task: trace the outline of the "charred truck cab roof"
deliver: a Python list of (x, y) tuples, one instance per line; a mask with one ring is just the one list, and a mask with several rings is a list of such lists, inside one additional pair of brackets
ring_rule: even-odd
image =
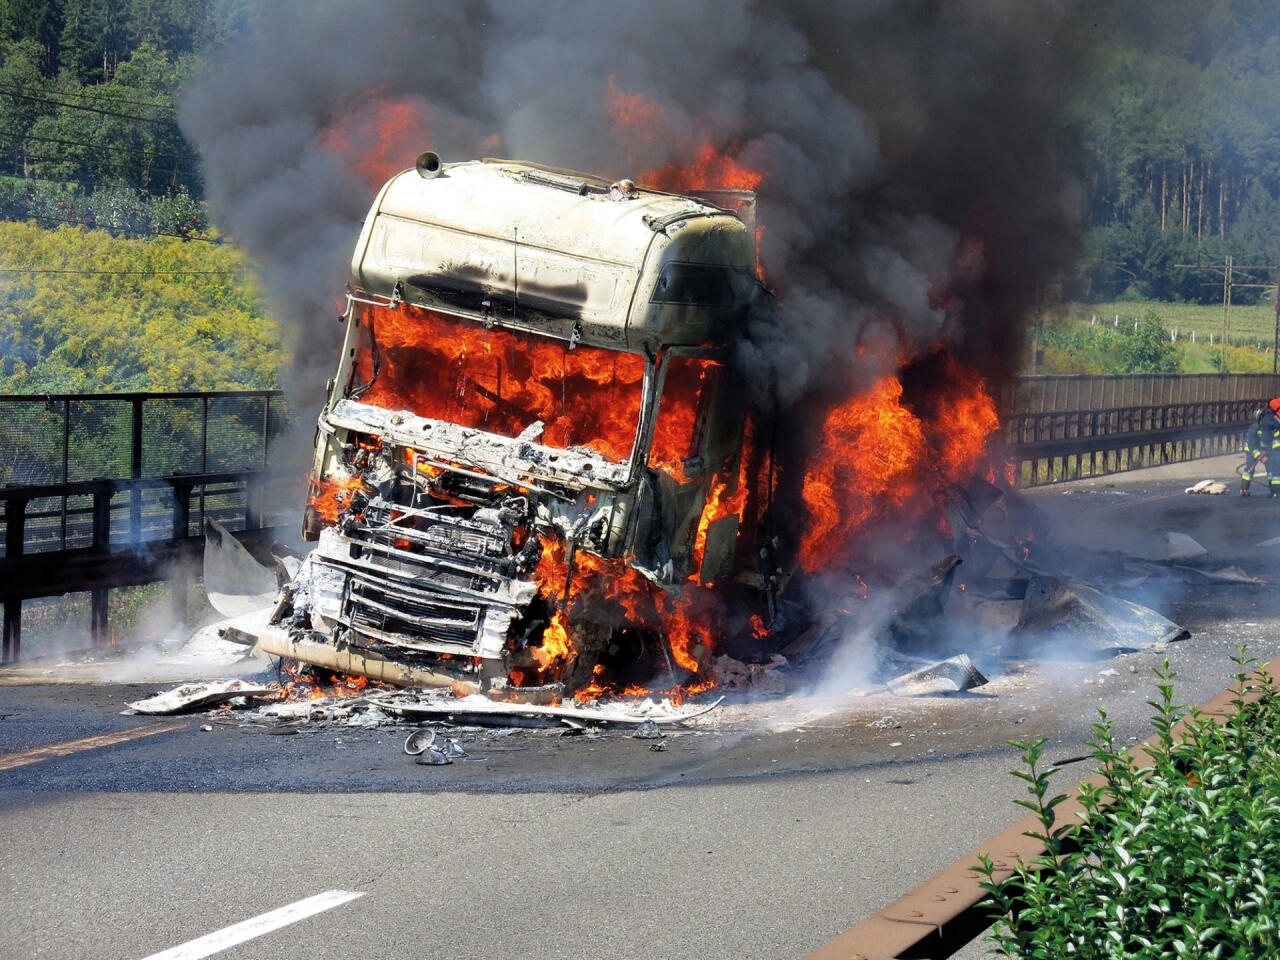
[[(353, 253), (345, 345), (319, 427), (304, 533), (317, 542), (262, 637), (269, 652), (400, 683), (560, 681), (571, 688), (587, 679), (622, 623), (622, 612), (599, 602), (574, 624), (569, 653), (551, 661), (547, 636), (570, 594), (577, 553), (628, 566), (661, 587), (717, 580), (732, 569), (740, 515), (709, 521), (710, 494), (738, 484), (743, 442), (743, 415), (721, 361), (758, 289), (753, 233), (739, 215), (707, 202), (531, 164), (497, 160), (445, 164), (425, 153), (414, 167), (389, 180), (376, 198)], [(561, 581), (549, 584), (549, 554), (560, 557)]]
[(665, 347), (703, 347), (733, 336), (733, 323), (756, 288), (754, 239), (738, 216), (701, 201), (523, 163), (485, 160), (431, 167), (426, 161), (390, 180), (380, 192), (361, 233), (352, 262), (354, 285), (366, 294), (566, 341), (650, 355)]

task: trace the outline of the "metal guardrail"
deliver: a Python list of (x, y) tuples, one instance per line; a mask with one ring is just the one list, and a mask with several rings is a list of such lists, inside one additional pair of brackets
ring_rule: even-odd
[(16, 660), (20, 649), (22, 600), (82, 591), (91, 592), (91, 634), (100, 643), (106, 635), (108, 589), (173, 578), (175, 607), (185, 611), (186, 584), (206, 519), (216, 519), (230, 530), (251, 537), (271, 524), (267, 486), (275, 440), (291, 420), (279, 391), (235, 391), (214, 393), (148, 393), (0, 397), (0, 501), (4, 505), (0, 523), (0, 597), (4, 604), (3, 660)]
[(1007, 414), (1001, 427), (1014, 482), (1023, 487), (1125, 471), (1229, 453), (1240, 449), (1245, 428), (1253, 419), (1253, 410), (1265, 402), (1262, 398), (1120, 408)]
[(999, 399), (1002, 410), (1020, 413), (1036, 413), (1182, 405), (1218, 401), (1246, 401), (1256, 397), (1280, 396), (1280, 376), (1273, 374), (1125, 374), (1121, 375), (1041, 375), (1017, 378), (1004, 388)]
[(280, 391), (229, 391), (151, 393), (0, 395), (0, 447), (6, 454), (0, 461), (0, 484), (54, 484), (96, 479), (133, 479), (185, 473), (213, 473), (265, 468), (269, 464), (272, 441), (289, 421), (289, 413)]
[[(188, 534), (199, 534), (206, 514), (225, 520), (250, 509), (246, 475), (270, 469), (274, 442), (290, 419), (280, 391), (232, 391), (211, 393), (196, 392), (0, 396), (0, 481), (0, 488), (25, 491), (22, 554), (93, 546), (94, 490), (85, 484), (116, 480), (116, 491), (128, 494), (128, 503), (111, 502), (108, 523), (112, 542), (132, 542), (174, 536), (167, 518), (173, 502), (174, 483), (140, 483), (149, 479), (201, 476), (202, 481), (184, 485), (191, 490), (195, 505)], [(7, 555), (17, 545), (7, 523), (1, 542)]]

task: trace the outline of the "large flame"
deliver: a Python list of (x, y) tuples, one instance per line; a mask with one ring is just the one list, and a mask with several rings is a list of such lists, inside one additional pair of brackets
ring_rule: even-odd
[[(691, 159), (666, 163), (638, 174), (636, 178), (639, 183), (660, 190), (676, 193), (709, 189), (755, 190), (764, 179), (764, 172), (749, 165), (739, 157), (741, 145), (735, 141), (719, 144), (707, 137), (692, 146)], [(628, 93), (620, 87), (615, 77), (609, 76), (604, 104), (612, 122), (614, 137), (626, 146), (636, 143), (667, 143), (674, 139), (664, 106), (637, 93)]]
[(848, 558), (855, 531), (867, 520), (880, 502), (899, 506), (914, 491), (910, 479), (925, 442), (920, 423), (912, 413), (901, 405), (902, 387), (895, 377), (887, 376), (878, 380), (868, 392), (852, 397), (830, 410), (823, 428), (822, 442), (804, 478), (803, 496), (810, 515), (809, 528), (800, 545), (800, 562), (805, 572), (813, 572)]
[(826, 416), (820, 444), (804, 475), (803, 494), (810, 524), (800, 542), (799, 560), (806, 573), (827, 569), (848, 559), (857, 542), (858, 532), (878, 510), (893, 509), (921, 514), (933, 507), (932, 490), (946, 483), (963, 481), (985, 460), (987, 439), (998, 426), (997, 412), (982, 378), (949, 359), (943, 401), (936, 403), (938, 413), (925, 422), (903, 403), (903, 387), (894, 375), (884, 375), (866, 391), (832, 407)]
[[(418, 415), (513, 437), (540, 421), (544, 425), (538, 443), (563, 448), (582, 444), (617, 462), (629, 459), (640, 413), (645, 362), (643, 356), (580, 345), (570, 350), (568, 344), (498, 327), (493, 328), (408, 306), (396, 308), (366, 307), (361, 320), (372, 332), (372, 342), (366, 339), (357, 358), (355, 380), (373, 379), (359, 399), (389, 409), (408, 409)], [(377, 374), (373, 377), (375, 341)]]
[(667, 192), (684, 192), (715, 188), (722, 189), (755, 190), (764, 178), (763, 172), (749, 166), (738, 158), (740, 145), (733, 142), (720, 149), (708, 139), (697, 146), (694, 158), (687, 163), (669, 163), (639, 175), (639, 182)]
[[(644, 356), (579, 344), (574, 346), (515, 330), (481, 324), (402, 304), (395, 307), (362, 305), (356, 321), (366, 329), (353, 360), (352, 391), (362, 402), (512, 437), (541, 421), (537, 442), (554, 447), (585, 446), (617, 462), (631, 458), (638, 431), (646, 363)], [(532, 575), (551, 610), (539, 644), (532, 649), (534, 671), (512, 677), (517, 683), (553, 680), (577, 655), (574, 626), (589, 616), (613, 616), (616, 625), (659, 633), (672, 663), (692, 675), (705, 674), (714, 640), (715, 605), (698, 583), (709, 525), (723, 516), (743, 514), (749, 490), (744, 473), (686, 477), (686, 468), (700, 441), (700, 404), (722, 365), (713, 359), (669, 356), (646, 466), (663, 471), (679, 483), (703, 483), (711, 490), (691, 535), (693, 560), (688, 580), (668, 595), (621, 558), (607, 559), (580, 550), (568, 561), (564, 541), (543, 533), (541, 559)], [(331, 523), (359, 480), (316, 484), (312, 502)]]

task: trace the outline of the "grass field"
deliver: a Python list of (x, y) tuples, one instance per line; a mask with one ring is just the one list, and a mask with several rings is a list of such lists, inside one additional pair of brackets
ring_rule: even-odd
[[(1133, 333), (1136, 325), (1153, 314), (1170, 334), (1181, 373), (1207, 373), (1220, 372), (1253, 373), (1272, 372), (1274, 364), (1272, 353), (1277, 321), (1275, 310), (1269, 301), (1250, 306), (1234, 305), (1225, 310), (1222, 305), (1129, 301), (1093, 304), (1067, 304), (1046, 311), (1037, 319), (1042, 329), (1049, 325), (1077, 333), (1071, 339), (1076, 349), (1043, 351), (1043, 361), (1034, 373), (1104, 374), (1122, 372), (1112, 367), (1116, 347), (1122, 337)], [(1227, 350), (1222, 348), (1225, 331)]]
[(1089, 323), (1095, 317), (1099, 323), (1117, 324), (1132, 328), (1135, 321), (1139, 321), (1153, 311), (1170, 331), (1178, 330), (1180, 342), (1195, 333), (1195, 343), (1207, 343), (1211, 334), (1216, 344), (1222, 338), (1225, 320), (1229, 343), (1241, 345), (1260, 343), (1269, 346), (1273, 343), (1276, 321), (1275, 310), (1269, 302), (1249, 306), (1233, 305), (1225, 311), (1221, 304), (1209, 306), (1197, 304), (1157, 302), (1117, 302), (1096, 304), (1070, 304), (1065, 306), (1065, 316), (1071, 321)]

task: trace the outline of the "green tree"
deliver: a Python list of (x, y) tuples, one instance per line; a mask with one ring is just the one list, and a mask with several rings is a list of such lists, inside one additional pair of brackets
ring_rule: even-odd
[(52, 77), (56, 72), (59, 64), (60, 40), (63, 24), (61, 0), (0, 0), (0, 30), (5, 31), (0, 39), (17, 41), (28, 40), (36, 44), (40, 52), (39, 64), (44, 77)]
[(127, 56), (124, 0), (64, 0), (64, 23), (60, 41), (60, 66), (63, 72), (82, 84), (105, 82), (112, 77), (121, 59)]
[(26, 173), (32, 145), (26, 138), (31, 128), (40, 117), (49, 114), (52, 108), (30, 97), (40, 97), (46, 88), (46, 81), (39, 67), (43, 54), (37, 42), (30, 39), (0, 42), (0, 151), (4, 172), (21, 176)]
[(1179, 367), (1176, 349), (1159, 316), (1153, 311), (1148, 311), (1133, 334), (1124, 339), (1120, 352), (1120, 373), (1176, 373)]
[(200, 188), (195, 154), (177, 126), (173, 95), (194, 67), (189, 57), (171, 63), (153, 43), (143, 43), (128, 60), (120, 63), (111, 82), (88, 86), (76, 95), (63, 94), (64, 104), (34, 123), (30, 135), (55, 146), (39, 169), (41, 175), (57, 180), (77, 182), (87, 188), (105, 184), (123, 184), (161, 195), (184, 187), (191, 192)]

